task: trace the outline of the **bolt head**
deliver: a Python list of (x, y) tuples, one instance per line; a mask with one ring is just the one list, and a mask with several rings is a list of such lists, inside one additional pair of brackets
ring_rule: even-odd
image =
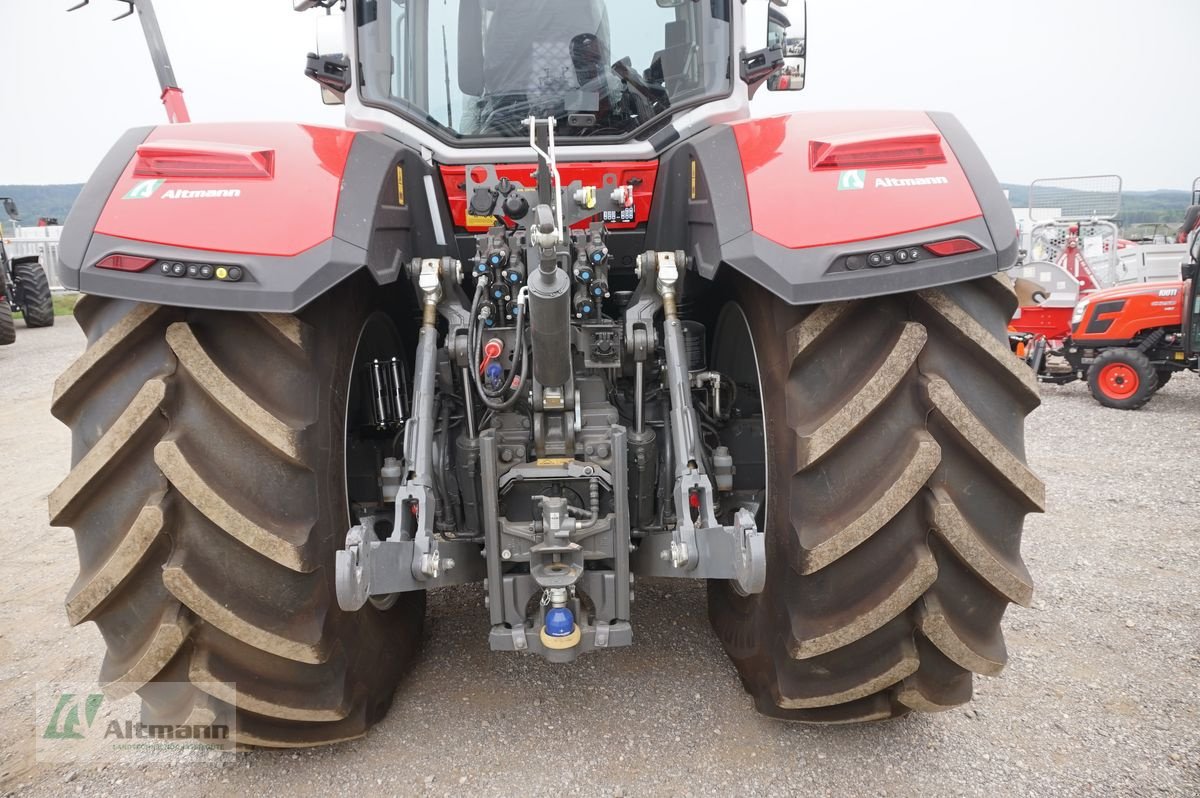
[(511, 550), (505, 549), (501, 552), (501, 556), (503, 560), (507, 560), (511, 559), (512, 555)]

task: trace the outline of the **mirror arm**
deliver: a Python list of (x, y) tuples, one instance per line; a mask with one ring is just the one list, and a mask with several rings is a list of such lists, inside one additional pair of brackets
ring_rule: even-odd
[(343, 99), (346, 92), (351, 88), (350, 73), (350, 62), (346, 54), (336, 54), (320, 55), (313, 53), (308, 53), (305, 75), (316, 82), (321, 86)]
[(784, 66), (784, 60), (783, 49), (779, 47), (768, 47), (753, 51), (743, 50), (740, 57), (740, 78), (751, 87), (751, 94), (764, 81)]

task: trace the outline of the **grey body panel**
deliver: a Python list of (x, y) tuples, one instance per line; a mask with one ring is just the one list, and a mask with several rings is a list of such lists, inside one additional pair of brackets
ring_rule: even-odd
[(142, 144), (154, 128), (149, 126), (128, 130), (105, 156), (81, 191), (70, 211), (60, 238), (58, 278), (61, 284), (67, 289), (80, 289), (79, 273), (90, 245), (97, 222), (121, 175), (135, 154), (138, 146)]
[[(828, 246), (792, 250), (754, 232), (741, 158), (731, 127), (716, 126), (674, 147), (662, 160), (654, 200), (654, 214), (647, 233), (647, 246), (652, 249), (672, 249), (684, 242), (693, 269), (704, 279), (714, 280), (723, 268), (744, 274), (789, 303), (799, 305), (900, 293), (970, 280), (1010, 268), (1016, 262), (1018, 243), (1013, 216), (1001, 187), (981, 153), (954, 117), (947, 114), (931, 114), (969, 179), (984, 217), (899, 235)], [(882, 268), (847, 268), (848, 258), (879, 251), (913, 247), (960, 236), (974, 240), (982, 249), (965, 255), (937, 258), (930, 255), (914, 264), (897, 264)], [(697, 199), (690, 199), (692, 160), (697, 168)]]
[[(355, 137), (344, 173), (332, 238), (293, 257), (213, 252), (94, 234), (95, 225), (119, 178), (151, 127), (128, 132), (105, 158), (77, 200), (64, 231), (60, 253), (59, 278), (66, 287), (97, 295), (161, 304), (214, 309), (268, 312), (296, 312), (360, 269), (368, 269), (379, 285), (395, 282), (410, 258), (451, 254), (447, 246), (437, 244), (439, 236), (455, 248), (454, 238), (443, 233), (451, 228), (444, 198), (431, 210), (422, 183), (429, 170), (414, 150), (379, 133), (360, 133)], [(163, 260), (242, 267), (246, 276), (238, 283), (167, 277), (153, 268), (136, 273), (99, 269), (95, 265), (111, 254), (126, 254)], [(407, 189), (403, 206), (398, 202), (397, 167), (403, 167)]]

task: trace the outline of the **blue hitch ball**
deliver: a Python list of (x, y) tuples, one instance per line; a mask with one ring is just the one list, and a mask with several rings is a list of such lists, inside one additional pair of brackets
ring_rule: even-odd
[(571, 610), (563, 606), (549, 609), (546, 614), (545, 627), (546, 633), (552, 637), (565, 637), (571, 635), (575, 628), (575, 624)]

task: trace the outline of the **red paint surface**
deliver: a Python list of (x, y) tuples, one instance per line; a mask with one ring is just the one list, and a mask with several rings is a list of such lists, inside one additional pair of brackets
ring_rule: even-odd
[[(975, 194), (947, 142), (941, 141), (947, 162), (936, 165), (866, 168), (865, 188), (858, 190), (838, 190), (841, 170), (814, 170), (809, 162), (812, 141), (853, 141), (859, 145), (874, 138), (884, 141), (916, 136), (942, 135), (926, 114), (918, 112), (814, 112), (748, 120), (732, 124), (746, 177), (753, 228), (758, 233), (783, 246), (795, 249), (831, 245), (903, 234), (983, 216)], [(876, 178), (904, 179), (945, 177), (947, 184), (876, 188)]]
[[(291, 257), (332, 238), (343, 173), (355, 131), (284, 123), (240, 123), (175, 125), (155, 129), (145, 143), (186, 142), (201, 150), (208, 143), (216, 150), (226, 150), (232, 146), (274, 151), (274, 177), (234, 178), (216, 176), (201, 178), (167, 178), (148, 199), (124, 199), (127, 193), (147, 179), (134, 174), (139, 159), (133, 158), (120, 178), (96, 225), (97, 234), (172, 246), (228, 253)], [(165, 193), (169, 191), (239, 190), (238, 197), (164, 199)]]
[[(558, 163), (560, 178), (564, 187), (577, 180), (583, 185), (601, 186), (605, 174), (615, 174), (619, 185), (629, 185), (636, 180), (641, 180), (634, 187), (635, 223), (606, 223), (607, 228), (617, 230), (635, 228), (648, 222), (658, 166), (656, 161), (646, 162), (598, 162)], [(488, 228), (483, 225), (466, 225), (468, 202), (465, 185), (467, 166), (441, 166), (441, 173), (452, 219), (456, 226), (474, 232), (484, 232)], [(507, 178), (529, 189), (536, 187), (536, 163), (496, 165), (496, 178)], [(586, 228), (589, 222), (585, 220), (572, 226), (576, 228)]]
[(190, 116), (183, 95), (182, 89), (172, 87), (164, 90), (161, 98), (170, 123), (177, 124), (190, 123)]
[[(1162, 282), (1131, 285), (1097, 291), (1088, 295), (1089, 304), (1072, 337), (1074, 343), (1085, 345), (1091, 341), (1128, 341), (1143, 331), (1182, 326), (1187, 284), (1183, 282)], [(1124, 307), (1118, 311), (1107, 311), (1100, 314), (1101, 319), (1114, 318), (1113, 324), (1103, 332), (1090, 334), (1085, 332), (1089, 324), (1096, 316), (1098, 303), (1126, 299)], [(1160, 291), (1176, 290), (1173, 296), (1161, 296)]]
[(1070, 334), (1070, 321), (1073, 311), (1073, 307), (1051, 307), (1030, 306), (1020, 308), (1020, 315), (1010, 321), (1008, 328), (1011, 332), (1043, 335), (1052, 342), (1060, 342)]

